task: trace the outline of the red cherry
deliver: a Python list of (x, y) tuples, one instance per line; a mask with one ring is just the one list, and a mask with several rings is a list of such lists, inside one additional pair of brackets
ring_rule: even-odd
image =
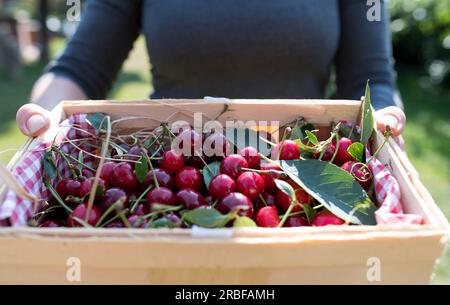
[(260, 194), (264, 191), (264, 179), (258, 173), (252, 172), (243, 172), (238, 178), (236, 183), (238, 191), (245, 195), (252, 201), (256, 200)]
[(191, 210), (197, 208), (201, 206), (206, 205), (205, 200), (201, 194), (197, 191), (192, 189), (186, 188), (185, 189), (181, 189), (176, 195), (176, 202), (183, 205), (186, 209)]
[(116, 164), (115, 162), (109, 161), (103, 164), (102, 170), (100, 176), (103, 180), (109, 183), (110, 183), (110, 181), (113, 169)]
[(201, 169), (205, 166), (205, 162), (207, 165), (210, 161), (210, 158), (204, 155), (202, 156), (190, 156), (186, 158), (185, 165), (188, 166), (192, 166)]
[(160, 187), (166, 187), (170, 189), (173, 189), (175, 185), (174, 177), (168, 172), (165, 170), (161, 168), (155, 168), (154, 170), (150, 170), (147, 174), (147, 178), (141, 186), (140, 189), (142, 192), (146, 190), (149, 186), (154, 184), (154, 178), (153, 173), (155, 173), (156, 179)]
[(252, 217), (254, 212), (253, 205), (248, 197), (240, 193), (232, 192), (224, 197), (219, 203), (217, 207), (221, 213), (226, 214), (233, 210), (239, 209), (238, 215), (243, 216)]
[(248, 163), (245, 158), (240, 155), (236, 154), (233, 154), (228, 156), (221, 162), (220, 171), (223, 174), (225, 174), (229, 176), (234, 179), (237, 179), (241, 172), (241, 168), (248, 168)]
[(80, 188), (81, 184), (79, 181), (72, 179), (63, 179), (57, 183), (56, 187), (56, 191), (63, 201), (68, 196), (80, 197)]
[[(330, 161), (334, 155), (335, 153), (336, 148), (334, 144), (330, 143), (324, 153), (321, 160), (324, 161)], [(321, 153), (316, 153), (312, 156), (316, 159), (319, 159)]]
[(179, 143), (178, 147), (177, 148), (182, 151), (183, 155), (188, 156), (193, 156), (198, 154), (201, 153), (202, 147), (202, 136), (193, 129), (187, 129), (183, 131), (175, 138), (175, 143)]
[[(265, 174), (261, 174), (264, 180), (265, 190), (269, 192), (273, 192), (277, 191), (277, 187), (274, 180), (276, 178), (280, 178), (275, 174), (263, 173)], [(281, 171), (280, 167), (273, 163), (263, 163), (261, 166), (261, 170), (262, 170), (269, 171), (267, 170)]]
[[(69, 216), (68, 219), (68, 226), (71, 227), (81, 227), (83, 226), (77, 219), (83, 220), (84, 222), (87, 215), (87, 205), (85, 204), (79, 204), (73, 211)], [(89, 214), (86, 222), (91, 226), (95, 226), (99, 220), (101, 216), (101, 212), (100, 211), (97, 207), (93, 206)]]
[(342, 225), (346, 222), (345, 221), (328, 211), (323, 211), (321, 212), (316, 214), (312, 221), (312, 226), (318, 226), (337, 225)]
[(152, 208), (153, 204), (174, 205), (175, 205), (176, 202), (174, 193), (169, 189), (165, 187), (160, 187), (154, 189), (147, 194), (147, 204), (145, 207), (145, 213), (148, 213), (152, 211)]
[(48, 228), (57, 227), (63, 227), (64, 225), (61, 221), (55, 220), (48, 220), (38, 226), (40, 227), (44, 227)]
[(225, 157), (230, 151), (231, 153), (231, 146), (226, 136), (221, 133), (214, 133), (208, 136), (207, 136), (203, 144), (204, 154), (209, 157)]
[(141, 216), (135, 214), (128, 217), (128, 221), (131, 225), (132, 227), (137, 228), (145, 228), (146, 225), (148, 221)]
[[(95, 179), (95, 177), (90, 177), (92, 178), (85, 179), (82, 183), (81, 181), (80, 190), (80, 196), (83, 197), (89, 194), (90, 192)], [(107, 185), (105, 181), (101, 178), (99, 178), (97, 187), (96, 192), (96, 197), (99, 197), (103, 195), (107, 188)]]
[[(141, 157), (142, 155), (142, 151), (140, 146), (133, 146), (126, 152), (127, 156), (124, 156), (124, 159), (134, 161), (138, 161)], [(135, 164), (132, 162), (130, 162), (131, 166)], [(146, 151), (147, 151), (145, 148), (143, 149)]]
[(259, 168), (260, 164), (260, 158), (257, 149), (249, 146), (242, 149), (237, 153), (242, 156), (247, 160), (249, 168), (253, 168), (255, 169)]
[(218, 175), (212, 179), (209, 185), (209, 192), (212, 196), (216, 198), (221, 199), (228, 194), (235, 191), (236, 186), (235, 182), (232, 178), (227, 175), (223, 174)]
[(264, 207), (268, 206), (272, 206), (277, 207), (278, 204), (276, 196), (270, 193), (267, 193), (265, 192), (261, 194), (262, 199), (260, 198), (257, 200), (255, 210), (257, 211)]
[[(126, 193), (121, 189), (117, 188), (111, 188), (106, 191), (102, 197), (102, 199), (100, 203), (99, 202), (99, 206), (102, 211), (106, 211), (109, 208), (120, 199), (124, 200), (123, 201), (123, 207), (129, 206), (128, 205), (128, 197)], [(119, 206), (117, 209), (121, 209)]]
[(256, 224), (261, 227), (276, 227), (279, 225), (280, 221), (278, 211), (275, 207), (271, 206), (261, 208), (257, 213), (256, 216)]
[(199, 169), (198, 169), (194, 167), (188, 166), (179, 170), (176, 174), (175, 178), (175, 182), (176, 186), (178, 189), (189, 188), (196, 190), (200, 190), (203, 184), (203, 178), (201, 173)]
[[(302, 205), (306, 204), (310, 204), (312, 200), (311, 196), (298, 186), (294, 187), (296, 198), (298, 202), (298, 203), (296, 203), (291, 211), (292, 212), (298, 212), (303, 210), (303, 209), (299, 203), (301, 203)], [(289, 196), (285, 193), (278, 189), (277, 193), (277, 197), (278, 203), (282, 210), (285, 212), (287, 211), (291, 203), (291, 200)]]
[(161, 167), (170, 173), (175, 173), (183, 167), (185, 163), (185, 158), (181, 152), (182, 151), (173, 150), (169, 150), (165, 152), (164, 151)]
[(284, 227), (295, 227), (310, 226), (306, 217), (300, 215), (298, 216), (292, 216), (288, 218), (284, 224)]
[(93, 173), (91, 170), (90, 170), (86, 168), (83, 168), (81, 171), (81, 175), (86, 178), (90, 178), (95, 177), (94, 171)]
[(125, 162), (120, 162), (114, 166), (112, 172), (110, 181), (111, 185), (116, 187), (121, 188), (126, 191), (130, 191), (134, 190), (137, 186), (138, 182), (135, 176), (133, 169), (129, 163)]
[(349, 154), (347, 150), (349, 146), (353, 143), (350, 139), (343, 137), (341, 139), (340, 137), (338, 151), (335, 158), (334, 163), (335, 163), (340, 166), (349, 161), (354, 161), (353, 157)]
[[(290, 140), (286, 140), (283, 142), (283, 146), (279, 157), (280, 160), (295, 160), (300, 158), (300, 150), (298, 146), (294, 141)], [(278, 159), (279, 152), (281, 144), (282, 143), (278, 143), (274, 148), (273, 151), (272, 156), (274, 159)]]
[(366, 191), (369, 190), (369, 189), (372, 184), (372, 174), (369, 168), (365, 167), (361, 169), (364, 165), (365, 164), (354, 162), (356, 161), (348, 161), (341, 166), (342, 169), (350, 173)]

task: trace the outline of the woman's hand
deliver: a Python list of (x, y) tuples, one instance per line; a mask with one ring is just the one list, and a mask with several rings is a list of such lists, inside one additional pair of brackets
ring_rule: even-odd
[(400, 147), (402, 149), (404, 149), (404, 141), (402, 135), (405, 125), (406, 121), (406, 117), (402, 109), (398, 107), (394, 106), (390, 106), (380, 110), (376, 111), (375, 116), (378, 128), (381, 132), (385, 132), (387, 124), (391, 128), (394, 139)]
[(50, 126), (49, 112), (43, 108), (35, 104), (24, 104), (17, 112), (16, 117), (16, 121), (19, 128), (23, 134), (27, 136), (32, 137), (38, 136), (47, 131)]

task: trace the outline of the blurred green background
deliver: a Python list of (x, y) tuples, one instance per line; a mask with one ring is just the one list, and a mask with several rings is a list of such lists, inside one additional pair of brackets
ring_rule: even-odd
[[(450, 125), (450, 0), (390, 0), (394, 53), (398, 75), (398, 85), (405, 107), (408, 123), (405, 131), (406, 149), (411, 160), (420, 173), (422, 179), (445, 214), (450, 218)], [(0, 100), (1, 104), (0, 119), (0, 162), (6, 163), (25, 140), (15, 125), (15, 113), (20, 106), (28, 101), (30, 90), (34, 82), (42, 72), (45, 64), (38, 61), (38, 44), (34, 44), (36, 28), (40, 26), (35, 22), (28, 22), (39, 17), (38, 1), (0, 0), (0, 5), (4, 6), (0, 13), (0, 20), (7, 20), (11, 16), (28, 25), (31, 39), (29, 45), (22, 55), (25, 59), (18, 71), (12, 73), (0, 58)], [(146, 52), (144, 39), (140, 38), (136, 43), (135, 48), (126, 63), (109, 97), (113, 99), (142, 99), (147, 97), (152, 90), (149, 72), (150, 66)], [(73, 27), (63, 22), (66, 10), (65, 1), (49, 1), (49, 16), (45, 22), (50, 30), (49, 55), (52, 59), (64, 48), (66, 37), (73, 32)], [(450, 284), (450, 256), (448, 252), (438, 266), (433, 283), (443, 283)]]

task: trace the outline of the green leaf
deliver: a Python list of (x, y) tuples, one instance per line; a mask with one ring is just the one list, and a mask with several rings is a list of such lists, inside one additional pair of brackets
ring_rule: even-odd
[(135, 165), (135, 173), (137, 180), (141, 183), (142, 183), (146, 180), (149, 169), (148, 166), (149, 168), (148, 162), (142, 157), (141, 156), (140, 162), (136, 162)]
[(204, 180), (204, 182), (207, 188), (209, 189), (209, 185), (211, 180), (220, 173), (220, 166), (221, 162), (220, 161), (216, 161), (209, 164), (203, 168), (202, 172)]
[(274, 179), (276, 185), (278, 189), (279, 189), (286, 194), (292, 199), (290, 200), (296, 200), (295, 190), (293, 188), (290, 184), (282, 180), (278, 179)]
[(364, 154), (364, 146), (362, 143), (358, 142), (354, 142), (349, 146), (347, 150), (350, 155), (352, 156), (355, 161), (359, 162), (363, 162)]
[(228, 214), (224, 215), (215, 209), (211, 208), (200, 207), (193, 210), (187, 212), (183, 214), (183, 219), (192, 224), (208, 228), (220, 228), (225, 226), (231, 220), (236, 217), (236, 212), (232, 212)]
[(304, 131), (306, 132), (306, 136), (311, 143), (315, 145), (317, 145), (319, 142), (316, 135), (310, 131), (308, 130)]
[(233, 227), (257, 227), (256, 223), (250, 218), (245, 216), (241, 216), (243, 217), (237, 217), (234, 222), (233, 225)]
[(326, 162), (312, 159), (310, 160), (298, 160), (282, 161), (281, 166), (288, 176), (292, 179), (314, 198), (321, 203), (331, 212), (341, 218), (354, 224), (375, 225), (376, 223), (374, 213), (376, 209), (369, 197), (352, 175), (333, 164)]
[(302, 140), (298, 139), (294, 140), (294, 141), (300, 149), (301, 152), (306, 152), (313, 153), (317, 152), (317, 149), (313, 147), (307, 145), (302, 142)]
[(101, 129), (103, 121), (104, 123), (105, 121), (105, 114), (101, 113), (93, 113), (87, 115), (86, 119), (89, 124), (98, 131), (99, 130)]
[(362, 105), (361, 120), (360, 124), (361, 128), (361, 141), (364, 145), (365, 146), (368, 142), (373, 132), (374, 128), (374, 124), (373, 109), (371, 105), (371, 101), (370, 92), (369, 82), (367, 82), (364, 101), (363, 101)]
[(57, 174), (56, 167), (55, 159), (53, 155), (52, 150), (46, 150), (43, 157), (43, 165), (45, 176), (52, 180), (53, 179), (55, 178)]
[(308, 221), (311, 224), (312, 221), (316, 213), (316, 212), (309, 204), (306, 204), (302, 205), (302, 206)]

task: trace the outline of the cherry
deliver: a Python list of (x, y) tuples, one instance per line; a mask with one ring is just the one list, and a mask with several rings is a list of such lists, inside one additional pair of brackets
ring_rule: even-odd
[(280, 221), (278, 211), (275, 207), (271, 206), (267, 206), (262, 208), (257, 212), (255, 220), (256, 220), (256, 224), (261, 227), (276, 227), (279, 225)]
[(92, 171), (86, 168), (83, 168), (81, 171), (81, 175), (86, 178), (90, 178), (95, 177), (95, 173)]
[[(306, 204), (310, 204), (312, 200), (311, 196), (298, 186), (294, 186), (295, 193), (297, 202), (294, 206), (291, 212), (298, 212), (303, 210), (303, 209), (299, 203), (303, 204), (302, 205)], [(291, 198), (287, 194), (280, 190), (278, 190), (277, 193), (277, 197), (278, 203), (282, 210), (285, 212), (287, 211), (291, 203)]]
[(299, 215), (297, 216), (292, 216), (288, 218), (284, 224), (284, 227), (297, 227), (306, 226), (310, 226), (309, 222), (308, 221), (304, 216)]
[(228, 156), (221, 162), (220, 171), (223, 174), (225, 174), (229, 176), (234, 179), (237, 179), (241, 172), (241, 168), (246, 168), (248, 167), (248, 163), (246, 159), (242, 156), (237, 154), (233, 154)]
[(137, 228), (145, 228), (146, 224), (148, 221), (141, 216), (134, 214), (136, 215), (129, 216), (127, 220), (132, 225), (130, 226)]
[(147, 176), (146, 180), (142, 184), (140, 188), (141, 191), (145, 191), (149, 186), (154, 184), (154, 178), (153, 173), (155, 174), (156, 178), (157, 181), (160, 187), (166, 187), (170, 189), (173, 189), (175, 185), (174, 177), (168, 172), (165, 170), (161, 168), (155, 168), (154, 170), (150, 170), (147, 174)]
[(201, 173), (199, 169), (196, 168), (191, 166), (187, 166), (179, 170), (176, 174), (175, 178), (175, 182), (176, 186), (178, 189), (189, 188), (196, 190), (200, 190), (203, 184), (203, 178)]
[(128, 144), (124, 143), (120, 143), (119, 146), (124, 149), (119, 151), (122, 153), (120, 153), (119, 154), (118, 149), (114, 148), (111, 150), (111, 156), (114, 158), (118, 158), (123, 152), (124, 151), (128, 151), (130, 150), (130, 146)]
[(236, 183), (238, 191), (245, 195), (252, 201), (256, 200), (260, 194), (264, 191), (264, 180), (259, 173), (251, 172), (243, 172), (238, 178)]
[(328, 211), (323, 211), (321, 212), (316, 214), (312, 221), (312, 226), (318, 226), (337, 225), (342, 225), (346, 222), (345, 221)]
[(363, 168), (364, 164), (353, 161), (348, 161), (341, 166), (342, 169), (350, 173), (358, 182), (365, 190), (369, 190), (369, 189), (372, 184), (372, 174), (369, 169), (370, 168), (365, 167)]
[(61, 221), (55, 220), (48, 220), (39, 225), (39, 227), (45, 227), (49, 228), (56, 227), (63, 227), (64, 225)]
[(161, 163), (161, 167), (170, 173), (175, 173), (183, 167), (185, 163), (185, 158), (181, 152), (182, 151), (173, 150), (169, 150), (163, 153), (163, 159)]
[(277, 207), (278, 204), (276, 196), (270, 193), (264, 192), (259, 196), (263, 198), (262, 199), (260, 198), (257, 200), (255, 210), (257, 211), (264, 207), (268, 206), (272, 206)]
[[(124, 156), (124, 157), (127, 161), (129, 160), (133, 161), (137, 161), (141, 158), (142, 154), (142, 151), (140, 146), (133, 146), (126, 152), (127, 156)], [(135, 163), (129, 162), (133, 165)], [(147, 151), (145, 148), (143, 149), (146, 151)]]
[(64, 200), (68, 197), (66, 196), (80, 197), (80, 188), (81, 184), (79, 181), (72, 179), (63, 179), (57, 183), (56, 187), (56, 191), (63, 201)]
[(196, 155), (201, 152), (202, 146), (202, 136), (193, 129), (186, 129), (179, 134), (175, 140), (180, 145), (176, 148), (178, 148), (182, 151), (185, 156), (192, 156)]
[(235, 182), (232, 178), (227, 175), (223, 174), (219, 174), (212, 179), (209, 185), (209, 192), (212, 196), (216, 198), (221, 199), (227, 195), (228, 194), (235, 191), (236, 186)]
[(145, 215), (145, 211), (144, 211), (145, 209), (144, 204), (138, 204), (138, 205), (134, 213), (134, 215), (142, 216)]
[(103, 180), (109, 183), (110, 183), (110, 179), (113, 171), (113, 169), (116, 164), (115, 162), (109, 161), (103, 164), (102, 170), (100, 176)]
[(184, 188), (177, 192), (176, 197), (176, 202), (183, 205), (186, 209), (190, 210), (206, 205), (205, 199), (203, 197), (198, 191), (192, 189), (186, 188)]
[[(83, 220), (84, 222), (87, 215), (87, 211), (88, 209), (86, 204), (79, 204), (73, 211), (69, 216), (68, 219), (68, 226), (71, 227), (81, 227), (83, 226), (77, 219)], [(100, 219), (101, 217), (101, 213), (99, 209), (97, 207), (93, 206), (89, 214), (86, 222), (91, 226), (95, 226)]]
[[(336, 148), (334, 144), (332, 143), (330, 143), (324, 153), (321, 160), (324, 161), (330, 161), (334, 155), (336, 150)], [(314, 153), (313, 157), (316, 159), (320, 159), (319, 158), (321, 154), (322, 153)]]
[[(83, 197), (89, 194), (90, 192), (95, 179), (95, 177), (90, 177), (92, 178), (85, 179), (82, 183), (81, 181), (80, 190), (80, 196)], [(107, 185), (105, 181), (101, 178), (99, 178), (97, 187), (96, 192), (96, 197), (99, 197), (103, 195), (107, 188)]]
[[(210, 162), (210, 158), (203, 155), (204, 156), (190, 156), (186, 158), (185, 165), (188, 166), (192, 166), (201, 169), (205, 166), (205, 163), (209, 164), (208, 163)], [(203, 161), (202, 159), (203, 157)]]
[(118, 220), (116, 221), (114, 221), (105, 226), (107, 228), (124, 228), (125, 226), (122, 221)]
[(133, 169), (129, 163), (125, 162), (121, 162), (114, 165), (110, 178), (110, 184), (116, 187), (121, 188), (126, 191), (130, 191), (134, 190), (137, 186), (138, 182), (135, 176)]
[(347, 138), (343, 137), (339, 139), (339, 144), (338, 151), (335, 158), (334, 163), (335, 163), (340, 166), (349, 161), (354, 161), (353, 157), (349, 154), (347, 150), (349, 146), (353, 143), (349, 138)]
[(165, 187), (160, 187), (154, 189), (147, 194), (147, 204), (144, 209), (146, 213), (152, 212), (152, 208), (153, 204), (174, 205), (175, 205), (176, 201), (176, 199), (174, 193), (169, 189)]
[(255, 169), (259, 168), (260, 164), (260, 158), (257, 149), (253, 147), (248, 146), (248, 147), (243, 148), (237, 153), (242, 156), (247, 160), (249, 168), (253, 168)]
[[(274, 180), (276, 178), (280, 178), (275, 174), (264, 173), (260, 175), (262, 176), (264, 180), (265, 190), (269, 192), (272, 192), (277, 191), (277, 187)], [(261, 170), (265, 170), (266, 171), (270, 170), (281, 171), (280, 167), (273, 163), (263, 163), (261, 166)]]
[[(128, 204), (128, 197), (126, 193), (121, 189), (117, 188), (111, 188), (106, 191), (102, 197), (102, 199), (100, 203), (99, 202), (99, 206), (102, 211), (106, 211), (109, 208), (115, 203), (122, 198), (123, 202), (123, 207), (127, 206)], [(122, 207), (118, 207), (119, 211)]]
[[(294, 141), (290, 140), (284, 140), (283, 145), (279, 158), (281, 160), (295, 160), (300, 158), (300, 150), (298, 146)], [(279, 143), (274, 147), (272, 155), (274, 159), (277, 159), (279, 154), (281, 143)]]
[(205, 155), (209, 157), (224, 157), (231, 151), (231, 147), (229, 142), (225, 135), (221, 133), (213, 133), (207, 137), (206, 138), (203, 145)]
[(221, 213), (226, 214), (233, 210), (239, 209), (238, 215), (243, 216), (252, 217), (254, 212), (253, 206), (249, 198), (241, 193), (233, 192), (224, 197), (219, 203), (217, 207)]
[(181, 220), (176, 214), (172, 213), (165, 215), (154, 222), (155, 228), (159, 228), (163, 227), (170, 228), (179, 228), (183, 226), (183, 224)]

